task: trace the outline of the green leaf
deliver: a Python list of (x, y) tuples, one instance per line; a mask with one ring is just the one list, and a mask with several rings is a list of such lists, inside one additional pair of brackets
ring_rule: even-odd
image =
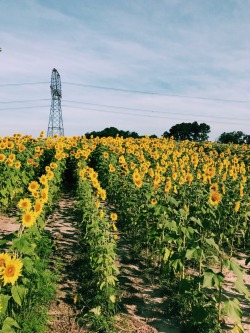
[(8, 302), (11, 297), (11, 296), (0, 294), (0, 305), (1, 303), (0, 311), (0, 315), (1, 315), (5, 314), (8, 304)]
[(241, 267), (238, 263), (234, 258), (231, 258), (229, 262), (229, 264), (228, 269), (229, 269), (235, 273), (239, 279), (243, 279), (243, 271)]
[(218, 291), (221, 285), (224, 280), (224, 276), (221, 272), (217, 272), (219, 273), (214, 274), (213, 278), (214, 286)]
[(23, 259), (23, 263), (25, 267), (25, 269), (26, 269), (28, 273), (32, 273), (33, 271), (33, 262), (31, 258), (29, 257), (24, 257)]
[(9, 241), (7, 239), (3, 239), (1, 240), (0, 241), (0, 245), (3, 245), (7, 243)]
[(229, 299), (230, 300), (225, 301), (223, 310), (223, 314), (232, 319), (234, 323), (238, 323), (237, 324), (241, 322), (242, 314), (240, 307), (240, 305), (239, 301), (235, 298), (233, 300)]
[(213, 238), (205, 238), (205, 240), (207, 243), (208, 244), (213, 247), (219, 252), (219, 248), (217, 244), (215, 242)]
[(191, 217), (190, 220), (191, 221), (195, 222), (197, 224), (202, 227), (203, 227), (203, 226), (199, 218)]
[(25, 286), (13, 285), (11, 290), (12, 296), (14, 300), (17, 304), (21, 306), (22, 304), (22, 302), (27, 292), (27, 288), (23, 287)]
[(4, 320), (3, 325), (8, 324), (6, 325), (17, 327), (15, 328), (20, 328), (20, 327), (16, 321), (12, 318), (10, 317), (8, 317)]
[(1, 328), (0, 333), (15, 333), (15, 330), (10, 326), (6, 324), (7, 325), (3, 325), (2, 330)]
[(209, 271), (205, 271), (204, 274), (203, 284), (203, 288), (212, 288), (213, 286), (213, 278), (215, 274), (212, 270), (207, 270)]
[(183, 209), (181, 208), (180, 207), (179, 212), (182, 217), (186, 217), (187, 216), (187, 212)]
[(241, 293), (244, 294), (247, 299), (250, 299), (249, 291), (243, 280), (244, 279), (239, 278), (235, 281), (234, 286), (234, 288)]
[(16, 249), (23, 254), (31, 255), (34, 254), (34, 250), (36, 246), (36, 244), (34, 243), (30, 243), (30, 238), (28, 238), (25, 234), (23, 237), (19, 239), (15, 239), (13, 242), (12, 248)]
[(196, 248), (191, 248), (193, 249), (187, 249), (186, 254), (186, 258), (189, 260), (196, 257), (195, 255), (197, 251), (196, 252)]

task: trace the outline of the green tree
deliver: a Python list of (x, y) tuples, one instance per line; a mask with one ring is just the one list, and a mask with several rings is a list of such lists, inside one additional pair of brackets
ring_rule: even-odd
[(110, 128), (105, 128), (104, 130), (97, 132), (95, 131), (88, 133), (85, 134), (87, 138), (90, 138), (91, 136), (96, 137), (115, 137), (118, 135), (121, 137), (126, 138), (131, 137), (135, 138), (139, 138), (140, 136), (139, 137), (138, 133), (134, 132), (119, 130), (117, 128), (113, 127), (108, 127)]
[(171, 127), (170, 130), (163, 133), (163, 136), (169, 138), (173, 136), (175, 140), (180, 141), (184, 140), (197, 141), (204, 141), (208, 140), (208, 135), (210, 132), (210, 126), (204, 123), (198, 124), (196, 121), (192, 123), (183, 123), (177, 124)]
[(228, 143), (241, 144), (245, 143), (249, 144), (250, 142), (250, 135), (247, 135), (245, 134), (241, 131), (235, 131), (231, 132), (223, 132), (220, 136), (217, 141), (221, 143)]

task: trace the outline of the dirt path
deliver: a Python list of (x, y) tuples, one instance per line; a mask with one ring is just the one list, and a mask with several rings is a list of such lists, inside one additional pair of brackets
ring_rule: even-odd
[(56, 252), (54, 260), (55, 261), (59, 262), (59, 272), (60, 279), (58, 285), (58, 290), (56, 298), (51, 307), (49, 313), (50, 317), (49, 328), (46, 333), (52, 332), (55, 333), (82, 333), (87, 331), (77, 326), (76, 319), (77, 312), (74, 303), (74, 297), (76, 296), (77, 278), (75, 263), (77, 258), (79, 249), (78, 245), (79, 235), (76, 227), (77, 223), (75, 218), (76, 214), (75, 202), (70, 193), (64, 193), (53, 214), (48, 217), (46, 229), (49, 230), (56, 243)]
[(122, 296), (123, 309), (119, 318), (118, 325), (122, 331), (129, 333), (143, 332), (144, 333), (180, 333), (180, 330), (172, 323), (168, 319), (168, 317), (164, 310), (167, 299), (159, 290), (159, 277), (153, 272), (147, 273), (146, 267), (140, 261), (134, 261), (130, 254), (130, 248), (124, 236), (121, 237), (118, 243), (118, 265), (120, 272), (119, 279)]

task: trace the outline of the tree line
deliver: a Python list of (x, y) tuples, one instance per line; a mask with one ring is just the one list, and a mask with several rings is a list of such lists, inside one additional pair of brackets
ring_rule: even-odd
[[(185, 140), (201, 142), (202, 141), (208, 141), (210, 130), (210, 126), (204, 123), (198, 124), (196, 121), (192, 123), (187, 123), (183, 122), (175, 125), (170, 128), (169, 131), (165, 131), (162, 135), (163, 137), (168, 138), (173, 137), (177, 141), (181, 141)], [(133, 138), (139, 138), (145, 135), (141, 136), (136, 132), (132, 132), (128, 131), (120, 130), (114, 127), (110, 127), (100, 131), (87, 132), (85, 135), (87, 138), (94, 137), (112, 137), (121, 136), (124, 138), (132, 137)], [(246, 134), (241, 131), (235, 131), (231, 132), (223, 132), (216, 141), (220, 143), (250, 144), (250, 135)], [(151, 135), (150, 138), (157, 138), (157, 135)]]

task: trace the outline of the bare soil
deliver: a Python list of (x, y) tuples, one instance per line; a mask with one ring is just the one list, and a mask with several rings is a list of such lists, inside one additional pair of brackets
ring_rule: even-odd
[(77, 279), (75, 265), (79, 250), (78, 239), (79, 241), (79, 235), (75, 218), (75, 206), (76, 202), (71, 197), (71, 193), (65, 193), (59, 203), (58, 206), (48, 218), (46, 224), (46, 229), (50, 231), (53, 238), (56, 244), (56, 251), (54, 259), (55, 267), (59, 267), (59, 271), (55, 273), (59, 274), (60, 278), (58, 282), (58, 289), (56, 297), (50, 308), (49, 314), (50, 318), (49, 324), (49, 328), (45, 333), (82, 333), (87, 331), (83, 328), (78, 326), (76, 318), (78, 313), (75, 304), (77, 300)]
[(121, 309), (121, 313), (118, 317), (117, 326), (120, 330), (120, 332), (135, 333), (133, 332), (154, 333), (180, 333), (180, 330), (175, 326), (177, 325), (169, 320), (165, 311), (166, 307), (167, 297), (160, 292), (159, 285), (159, 277), (157, 273), (152, 271), (148, 271), (147, 267), (141, 261), (135, 260), (131, 257), (130, 245), (123, 234), (118, 241), (118, 265), (120, 272), (119, 277), (118, 275), (120, 285), (123, 308)]

